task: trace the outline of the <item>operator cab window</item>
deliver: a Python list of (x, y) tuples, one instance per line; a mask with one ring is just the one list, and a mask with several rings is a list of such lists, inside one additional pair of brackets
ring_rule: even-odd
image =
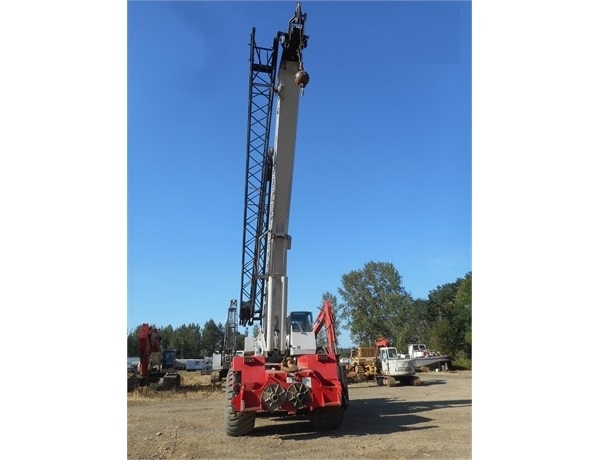
[(311, 312), (292, 312), (288, 318), (293, 332), (312, 332), (312, 324), (313, 324)]

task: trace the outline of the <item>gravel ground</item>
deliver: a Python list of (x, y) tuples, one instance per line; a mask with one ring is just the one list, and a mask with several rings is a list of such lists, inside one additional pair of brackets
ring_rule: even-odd
[(225, 399), (223, 391), (178, 393), (171, 396), (159, 393), (154, 397), (140, 397), (134, 394), (128, 395), (127, 412), (127, 459), (153, 459), (363, 459), (471, 459), (472, 452), (472, 374), (461, 372), (418, 373), (424, 385), (416, 386), (379, 387), (373, 382), (349, 384), (350, 404), (341, 427), (331, 432), (315, 433), (306, 420), (292, 419), (257, 418), (255, 429), (250, 436), (235, 438), (226, 436), (224, 428), (224, 409)]

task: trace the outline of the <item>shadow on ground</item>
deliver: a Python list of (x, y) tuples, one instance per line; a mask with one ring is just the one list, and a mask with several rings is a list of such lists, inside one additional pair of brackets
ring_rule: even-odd
[(426, 423), (435, 422), (435, 419), (423, 416), (427, 412), (438, 409), (468, 406), (472, 404), (471, 400), (458, 400), (415, 402), (408, 402), (395, 399), (377, 398), (352, 401), (346, 412), (341, 428), (324, 433), (315, 432), (307, 420), (304, 421), (296, 417), (288, 418), (283, 417), (276, 423), (261, 426), (260, 418), (257, 419), (253, 436), (270, 436), (277, 435), (278, 438), (300, 440), (328, 437), (360, 436), (369, 435), (380, 435), (405, 431), (412, 431), (434, 429), (436, 425), (418, 426)]

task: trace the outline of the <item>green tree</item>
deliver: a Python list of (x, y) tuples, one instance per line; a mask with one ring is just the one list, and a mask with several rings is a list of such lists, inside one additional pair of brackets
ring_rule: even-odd
[(455, 299), (455, 321), (457, 333), (462, 335), (462, 340), (456, 352), (457, 357), (462, 358), (464, 353), (465, 357), (470, 360), (472, 355), (472, 272), (468, 272), (460, 282)]
[(174, 346), (177, 350), (177, 356), (181, 358), (197, 358), (201, 357), (201, 329), (199, 324), (191, 323), (190, 324), (181, 326), (173, 331), (173, 338)]
[(447, 283), (430, 292), (423, 313), (424, 318), (427, 323), (427, 329), (425, 333), (425, 342), (429, 347), (461, 359), (471, 359), (472, 316), (471, 311), (471, 295), (472, 287), (470, 271), (464, 278), (460, 278), (452, 283)]
[(248, 328), (246, 328), (246, 332), (244, 333), (239, 331), (236, 335), (235, 346), (235, 350), (239, 351), (240, 350), (244, 350), (245, 344), (245, 339), (248, 335)]
[(451, 320), (452, 312), (454, 308), (454, 301), (458, 288), (458, 282), (444, 284), (431, 291), (428, 296), (425, 318), (428, 326), (425, 339), (428, 347), (441, 352), (451, 354), (456, 341), (452, 327)]
[(207, 351), (207, 354), (210, 355), (217, 351), (223, 352), (224, 332), (224, 326), (220, 323), (217, 325), (214, 320), (210, 319), (204, 325), (201, 343), (201, 348)]
[[(407, 338), (406, 346), (411, 343), (430, 343), (429, 337), (430, 327), (430, 322), (427, 318), (428, 306), (428, 302), (423, 299), (416, 299), (413, 303), (412, 333)], [(409, 351), (406, 350), (402, 352)]]
[(128, 332), (127, 341), (127, 357), (139, 357), (140, 355), (139, 332), (141, 325), (133, 329)]
[(392, 339), (396, 343), (402, 343), (406, 342), (411, 333), (411, 323), (413, 319), (413, 302), (412, 298), (402, 285), (402, 278), (391, 263), (370, 261), (365, 264), (363, 270), (356, 270), (342, 276), (342, 287), (338, 291), (344, 302), (340, 307), (340, 317), (345, 323), (346, 328), (350, 331), (351, 340), (360, 346), (372, 346), (377, 337), (384, 337)]
[(174, 329), (172, 325), (168, 324), (167, 326), (159, 328), (159, 332), (162, 339), (162, 348), (176, 348), (174, 340)]

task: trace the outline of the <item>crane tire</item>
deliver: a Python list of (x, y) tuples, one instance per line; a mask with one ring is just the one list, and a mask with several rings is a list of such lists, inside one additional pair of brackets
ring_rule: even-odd
[(256, 416), (256, 412), (235, 412), (231, 404), (231, 400), (234, 396), (233, 387), (233, 370), (229, 369), (226, 379), (226, 396), (225, 419), (226, 435), (234, 437), (245, 436), (254, 430)]
[(344, 408), (341, 404), (340, 406), (334, 406), (318, 408), (311, 412), (309, 418), (311, 426), (317, 431), (325, 431), (338, 428), (342, 423), (344, 416)]

